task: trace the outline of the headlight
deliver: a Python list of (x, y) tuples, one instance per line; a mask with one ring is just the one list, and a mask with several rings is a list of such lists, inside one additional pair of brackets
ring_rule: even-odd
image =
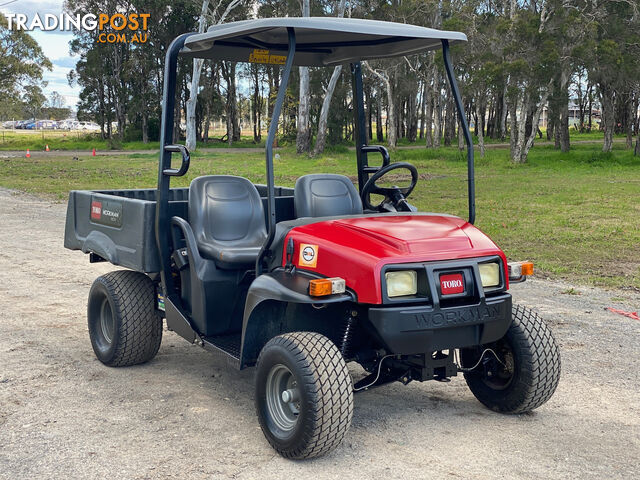
[(387, 294), (389, 298), (402, 296), (413, 295), (417, 293), (417, 272), (413, 270), (408, 270), (406, 271), (398, 271), (386, 272), (385, 275)]
[(482, 264), (479, 264), (479, 270), (482, 284), (484, 288), (491, 287), (497, 287), (500, 283), (500, 267), (498, 263), (486, 263)]

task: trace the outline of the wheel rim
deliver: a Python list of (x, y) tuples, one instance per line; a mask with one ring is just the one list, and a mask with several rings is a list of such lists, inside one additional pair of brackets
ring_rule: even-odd
[(482, 381), (489, 387), (494, 390), (503, 390), (509, 387), (513, 380), (515, 372), (515, 360), (512, 348), (507, 342), (501, 341), (495, 343), (492, 348), (496, 355), (488, 351), (483, 362), (483, 366)]
[(287, 436), (296, 426), (298, 419), (300, 408), (299, 392), (295, 378), (289, 369), (285, 365), (279, 364), (272, 367), (267, 377), (266, 386), (266, 403), (268, 415), (276, 428), (273, 433), (282, 438)]
[(107, 298), (104, 298), (100, 308), (100, 330), (105, 342), (108, 344), (111, 344), (114, 336), (115, 327), (115, 323), (110, 304)]

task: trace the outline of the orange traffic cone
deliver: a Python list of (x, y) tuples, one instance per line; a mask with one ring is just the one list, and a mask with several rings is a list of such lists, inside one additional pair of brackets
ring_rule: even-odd
[(50, 149), (49, 147), (47, 143), (45, 150), (47, 152), (51, 151), (50, 150)]
[(31, 150), (27, 149), (26, 156), (26, 158), (30, 158), (31, 156), (30, 151)]
[(96, 157), (94, 156), (96, 156), (96, 150), (94, 147), (92, 151), (92, 156)]

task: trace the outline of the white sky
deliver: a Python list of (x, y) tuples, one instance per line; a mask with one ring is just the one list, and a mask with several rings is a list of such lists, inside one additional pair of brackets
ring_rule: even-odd
[[(51, 60), (54, 68), (50, 71), (44, 69), (43, 74), (43, 80), (49, 83), (43, 91), (48, 98), (52, 92), (56, 91), (64, 97), (67, 106), (75, 109), (79, 96), (80, 89), (77, 85), (73, 87), (69, 86), (66, 77), (67, 73), (74, 68), (79, 58), (70, 56), (69, 51), (69, 43), (73, 37), (71, 32), (33, 30), (29, 33), (39, 44), (46, 56)], [(0, 13), (19, 13), (26, 14), (30, 23), (36, 12), (42, 17), (46, 12), (58, 15), (62, 12), (63, 0), (18, 0), (7, 5), (1, 6), (12, 0), (0, 0)]]

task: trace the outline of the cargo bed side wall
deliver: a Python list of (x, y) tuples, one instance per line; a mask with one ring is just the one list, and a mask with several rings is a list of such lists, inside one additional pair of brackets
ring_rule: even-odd
[[(69, 198), (65, 230), (65, 247), (74, 250), (80, 250), (86, 253), (93, 252), (114, 264), (147, 273), (160, 271), (159, 255), (155, 238), (155, 202), (130, 197), (155, 198), (155, 190), (138, 190), (113, 192), (71, 191)], [(120, 206), (121, 225), (117, 227), (100, 224), (91, 218), (92, 202)], [(170, 215), (187, 218), (187, 200), (170, 202)], [(180, 197), (180, 191), (176, 196)]]
[[(161, 267), (155, 236), (155, 227), (156, 189), (124, 189), (122, 190), (71, 191), (69, 196), (65, 228), (64, 248), (82, 251), (86, 253), (93, 252), (111, 263), (145, 273), (159, 272)], [(293, 202), (293, 189), (284, 187), (276, 187), (276, 212), (278, 221), (294, 219)], [(170, 188), (169, 201), (169, 217), (178, 216), (188, 220), (188, 188)], [(102, 205), (115, 205), (120, 212), (119, 222), (115, 226), (105, 225), (91, 217), (92, 202), (97, 202)], [(266, 186), (256, 185), (261, 197), (266, 193)]]

